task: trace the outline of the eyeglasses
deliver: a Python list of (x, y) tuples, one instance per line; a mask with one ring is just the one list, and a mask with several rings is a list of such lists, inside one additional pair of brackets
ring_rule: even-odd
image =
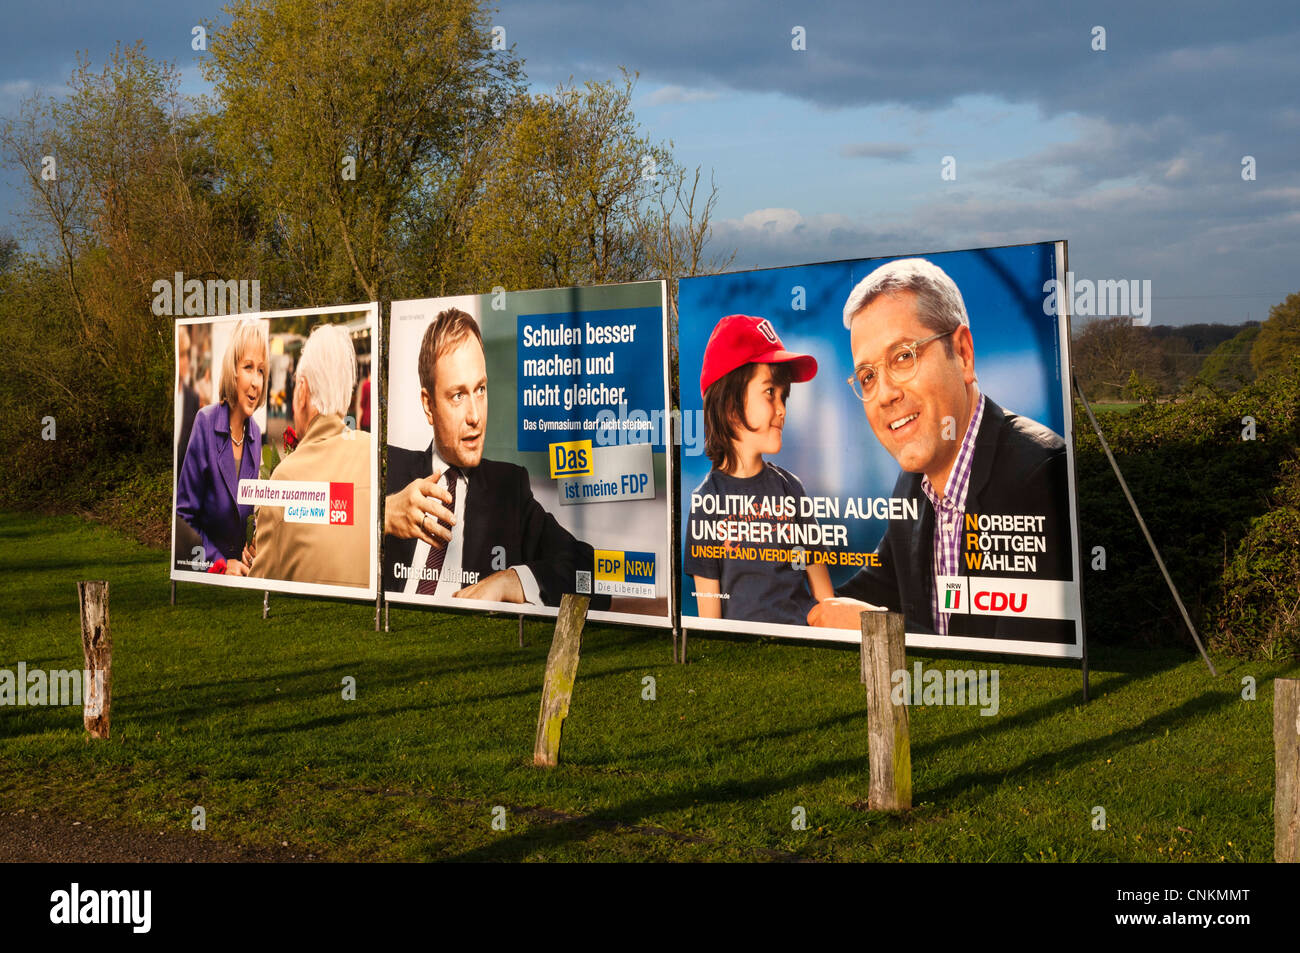
[[(919, 363), (919, 350), (923, 345), (947, 336), (955, 332), (958, 328), (954, 328), (949, 331), (933, 335), (927, 338), (897, 345), (889, 353), (885, 368), (891, 381), (896, 384), (902, 383), (914, 377)], [(879, 372), (874, 364), (864, 363), (857, 366), (854, 374), (847, 378), (847, 382), (856, 397), (865, 402), (871, 399), (875, 391)]]

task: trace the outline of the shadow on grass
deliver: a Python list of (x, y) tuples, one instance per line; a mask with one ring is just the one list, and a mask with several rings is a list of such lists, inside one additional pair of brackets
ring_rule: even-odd
[[(578, 817), (562, 816), (545, 825), (503, 837), (489, 845), (473, 849), (444, 859), (453, 862), (520, 861), (536, 851), (552, 849), (584, 841), (596, 833), (628, 828), (677, 840), (713, 843), (713, 838), (647, 827), (645, 819), (655, 815), (707, 804), (728, 803), (744, 799), (760, 799), (787, 789), (844, 775), (860, 775), (863, 763), (861, 756), (822, 762), (814, 768), (781, 776), (716, 784), (671, 795), (636, 800)], [(800, 854), (742, 845), (729, 845), (739, 852), (773, 860), (804, 861), (813, 859)], [(881, 816), (881, 822), (887, 824), (906, 824), (908, 819)], [(553, 812), (532, 812), (545, 816)]]
[[(1072, 695), (1052, 700), (1011, 716), (986, 719), (988, 724), (966, 729), (955, 734), (947, 735), (912, 747), (913, 757), (924, 756), (947, 747), (987, 739), (1012, 730), (1019, 730), (1039, 721), (1058, 715), (1081, 706)], [(1100, 682), (1094, 681), (1094, 688), (1112, 693), (1131, 684), (1142, 680), (1142, 675), (1137, 672), (1110, 677)]]
[[(715, 784), (669, 796), (630, 801), (580, 818), (565, 817), (447, 859), (456, 861), (519, 861), (533, 852), (580, 842), (596, 833), (645, 824), (647, 818), (700, 805), (764, 798), (788, 789), (848, 776), (865, 778), (868, 763), (865, 750), (854, 756), (824, 761), (808, 769), (779, 776)], [(994, 788), (1013, 776), (1054, 774), (1159, 735), (1165, 728), (1184, 727), (1188, 720), (1207, 715), (1235, 701), (1236, 695), (1202, 695), (1132, 727), (1078, 743), (1056, 752), (1035, 757), (1008, 771), (969, 773), (933, 789), (917, 789), (917, 800), (945, 801), (977, 788)], [(1073, 700), (1059, 698), (1000, 722), (993, 730), (999, 733), (1017, 729), (1076, 707)], [(838, 715), (810, 725), (752, 735), (732, 743), (791, 737), (865, 718), (865, 712)], [(913, 758), (989, 737), (989, 729), (973, 728), (913, 748)], [(1112, 692), (1141, 679), (1136, 673), (1107, 678), (1100, 687)], [(907, 823), (902, 817), (879, 815), (880, 823)], [(664, 836), (683, 837), (675, 832), (650, 830)], [(797, 854), (775, 859), (806, 859)]]
[(1191, 720), (1207, 715), (1240, 701), (1236, 692), (1219, 695), (1203, 694), (1129, 728), (1111, 732), (1102, 737), (1084, 740), (1064, 748), (1030, 758), (1013, 768), (996, 772), (975, 772), (957, 777), (939, 787), (916, 792), (936, 801), (947, 800), (972, 789), (1006, 782), (1009, 778), (1032, 777), (1060, 772), (1159, 736), (1167, 729), (1184, 729)]

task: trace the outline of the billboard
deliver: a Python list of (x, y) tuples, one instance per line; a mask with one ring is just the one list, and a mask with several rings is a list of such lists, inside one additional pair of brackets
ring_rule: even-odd
[(665, 288), (663, 281), (619, 285), (398, 301), (391, 308), (383, 588), (388, 601), (555, 616), (563, 593), (590, 594), (592, 619), (665, 627), (671, 625), (670, 533), (673, 478), (665, 446), (668, 400)]
[(265, 312), (228, 317), (181, 319), (176, 324), (174, 487), (171, 579), (257, 589), (360, 598), (375, 598), (378, 554), (378, 444), (369, 431), (377, 416), (377, 392), (371, 388), (370, 372), (380, 357), (376, 303), (338, 307)]
[(1055, 280), (1067, 274), (1064, 242), (899, 257), (865, 259), (683, 279), (678, 292), (682, 427), (682, 615), (685, 628), (857, 642), (861, 610), (875, 607), (904, 613), (908, 646), (1081, 657), (1082, 637), (1069, 362), (1068, 314), (1058, 312)]

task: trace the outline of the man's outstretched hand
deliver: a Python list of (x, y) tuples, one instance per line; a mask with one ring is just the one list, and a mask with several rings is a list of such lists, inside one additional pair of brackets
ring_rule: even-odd
[(493, 573), (477, 583), (455, 592), (453, 597), (490, 601), (522, 604), (526, 601), (522, 585), (514, 569), (507, 569)]
[(860, 630), (861, 626), (860, 616), (863, 611), (881, 611), (883, 608), (855, 599), (839, 597), (822, 600), (808, 613), (807, 621), (810, 626)]
[(415, 538), (442, 549), (450, 542), (452, 531), (438, 521), (454, 525), (455, 519), (451, 509), (452, 499), (449, 491), (436, 482), (442, 474), (434, 474), (429, 477), (414, 480), (404, 488), (386, 497), (384, 523), (384, 532), (398, 538)]

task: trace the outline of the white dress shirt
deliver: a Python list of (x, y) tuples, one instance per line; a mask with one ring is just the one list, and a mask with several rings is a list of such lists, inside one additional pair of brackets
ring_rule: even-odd
[[(458, 468), (459, 476), (454, 506), (455, 520), (434, 595), (435, 599), (449, 599), (464, 586), (462, 571), (464, 540), (464, 520), (465, 506), (472, 470)], [(408, 574), (403, 592), (407, 595), (415, 595), (431, 548), (424, 540), (417, 540), (411, 570)], [(531, 570), (525, 565), (510, 566), (517, 573), (527, 604), (542, 605), (540, 589)], [(448, 467), (437, 452), (436, 444), (432, 454), (432, 471), (440, 474), (437, 484), (447, 488), (446, 472)]]

